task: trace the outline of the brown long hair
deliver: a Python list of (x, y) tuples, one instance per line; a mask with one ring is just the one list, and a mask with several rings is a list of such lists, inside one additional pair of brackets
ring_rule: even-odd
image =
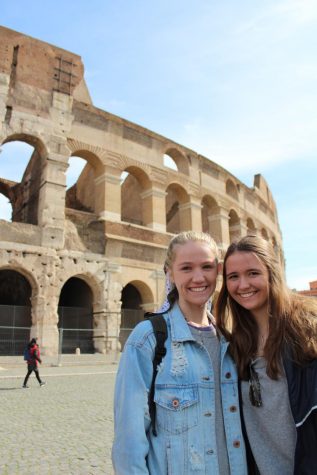
[(299, 364), (303, 364), (313, 358), (317, 358), (317, 300), (312, 297), (304, 297), (288, 289), (285, 281), (283, 269), (279, 258), (274, 251), (273, 246), (265, 239), (255, 236), (246, 236), (239, 241), (231, 244), (226, 252), (223, 265), (223, 283), (216, 304), (216, 317), (218, 327), (229, 341), (231, 353), (238, 367), (239, 376), (243, 379), (248, 379), (248, 367), (257, 350), (258, 334), (258, 328), (256, 322), (251, 313), (240, 305), (229, 295), (226, 284), (226, 262), (229, 256), (238, 251), (253, 253), (267, 268), (269, 276), (269, 335), (264, 350), (264, 356), (267, 362), (267, 373), (270, 378), (277, 379), (281, 371), (281, 361), (283, 353), (286, 349), (291, 352), (292, 358)]

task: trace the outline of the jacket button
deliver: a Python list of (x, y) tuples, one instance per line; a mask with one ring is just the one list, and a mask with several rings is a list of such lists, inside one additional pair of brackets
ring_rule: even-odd
[(231, 374), (232, 373), (229, 372), (225, 373), (225, 377), (226, 379), (230, 379), (231, 378)]
[(208, 451), (207, 449), (207, 454), (210, 455), (214, 453), (214, 450), (210, 449)]
[(240, 441), (236, 440), (233, 442), (233, 446), (236, 448), (239, 448), (240, 446)]
[(179, 400), (178, 399), (174, 399), (172, 402), (172, 406), (175, 408), (177, 408), (179, 405)]
[(208, 376), (204, 376), (203, 375), (202, 380), (207, 381), (211, 380), (210, 379), (210, 377)]
[(203, 415), (207, 417), (211, 417), (212, 415), (212, 413), (211, 412), (207, 412)]
[(235, 405), (231, 406), (230, 406), (229, 410), (231, 411), (229, 412), (233, 412), (232, 413), (237, 411), (237, 406), (233, 406)]

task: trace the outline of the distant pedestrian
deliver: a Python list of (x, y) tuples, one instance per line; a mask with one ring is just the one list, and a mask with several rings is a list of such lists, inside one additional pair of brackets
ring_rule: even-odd
[(35, 375), (41, 387), (42, 386), (46, 384), (45, 382), (41, 380), (39, 373), (38, 366), (38, 361), (41, 365), (42, 361), (40, 357), (40, 352), (39, 347), (37, 344), (36, 338), (32, 338), (30, 342), (28, 343), (27, 348), (28, 352), (27, 359), (27, 365), (28, 371), (24, 380), (23, 387), (24, 388), (30, 388), (27, 384), (29, 377), (34, 370)]

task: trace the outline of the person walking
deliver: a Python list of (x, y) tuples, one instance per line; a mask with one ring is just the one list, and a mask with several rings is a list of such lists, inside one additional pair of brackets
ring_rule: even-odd
[(271, 243), (257, 236), (247, 236), (230, 245), (225, 255), (223, 269), (223, 282), (216, 305), (217, 326), (230, 342), (230, 352), (236, 362), (241, 382), (242, 413), (246, 431), (246, 443), (248, 456), (249, 474), (272, 475), (316, 475), (317, 471), (317, 300), (312, 297), (305, 297), (287, 288), (279, 256), (275, 252)]
[[(150, 321), (140, 322), (129, 336), (122, 353), (116, 380), (114, 400), (114, 414), (115, 434), (112, 452), (114, 470), (117, 475), (200, 475), (247, 475), (245, 447), (240, 422), (237, 376), (234, 364), (227, 351), (228, 343), (216, 330), (213, 316), (208, 310), (208, 303), (215, 289), (219, 267), (217, 245), (208, 234), (189, 231), (176, 235), (169, 244), (164, 268), (167, 280), (167, 301), (160, 311), (166, 321), (167, 337), (165, 344), (166, 353), (157, 369), (153, 400), (149, 399), (153, 378), (153, 362), (156, 345), (155, 333)], [(155, 419), (151, 417), (151, 409), (153, 401), (155, 405)]]
[(37, 346), (37, 342), (36, 338), (32, 338), (30, 342), (28, 343), (27, 347), (28, 353), (27, 358), (27, 373), (25, 377), (24, 382), (22, 387), (25, 388), (30, 388), (27, 384), (29, 378), (32, 372), (34, 371), (36, 377), (41, 387), (42, 386), (46, 384), (45, 382), (41, 380), (39, 373), (38, 367), (38, 363), (42, 364), (42, 361), (40, 357), (40, 352), (38, 344)]

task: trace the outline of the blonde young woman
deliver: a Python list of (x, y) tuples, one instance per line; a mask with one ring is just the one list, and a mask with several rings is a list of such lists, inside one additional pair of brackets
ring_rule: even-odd
[(242, 413), (247, 435), (246, 442), (248, 450), (249, 473), (259, 473), (263, 475), (316, 475), (317, 471), (317, 299), (303, 297), (287, 288), (280, 262), (270, 243), (260, 237), (248, 236), (230, 245), (225, 256), (223, 268), (223, 283), (216, 306), (217, 322), (220, 329), (230, 342), (230, 352), (236, 362), (241, 382)]
[(207, 311), (207, 304), (215, 289), (219, 266), (217, 246), (210, 236), (202, 233), (184, 232), (174, 237), (169, 246), (164, 267), (169, 284), (167, 309), (162, 311), (167, 324), (166, 354), (161, 363), (156, 377), (154, 396), (156, 411), (155, 427), (153, 429), (149, 412), (149, 395), (153, 374), (152, 362), (154, 355), (155, 337), (151, 323), (147, 321), (138, 324), (127, 341), (121, 359), (117, 376), (115, 392), (115, 435), (112, 453), (113, 464), (116, 475), (165, 475), (169, 474), (178, 475), (247, 475), (245, 450), (240, 421), (236, 369), (227, 351), (227, 342), (216, 332), (212, 315)]

